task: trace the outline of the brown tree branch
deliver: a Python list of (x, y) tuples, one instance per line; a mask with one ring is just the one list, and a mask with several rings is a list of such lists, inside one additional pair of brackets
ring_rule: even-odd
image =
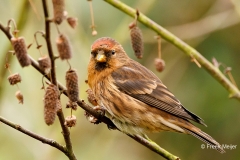
[(171, 160), (180, 160), (180, 158), (172, 154), (166, 150), (162, 148), (157, 144), (151, 140), (150, 139), (146, 139), (141, 136), (137, 135), (133, 136), (134, 135), (127, 135), (130, 137), (141, 144), (145, 146), (154, 152), (157, 153), (166, 159)]
[(3, 26), (3, 25), (0, 21), (0, 28), (5, 35), (6, 35), (9, 40), (14, 36), (9, 32), (9, 31), (8, 27)]
[[(45, 19), (45, 37), (47, 45), (48, 52), (51, 62), (51, 82), (55, 85), (57, 86), (58, 85), (57, 82), (55, 66), (55, 59), (52, 48), (51, 37), (51, 28), (50, 26), (51, 22), (49, 17), (47, 0), (42, 0), (43, 7)], [(77, 159), (74, 154), (72, 146), (71, 138), (70, 137), (70, 133), (68, 127), (64, 125), (65, 120), (63, 112), (60, 109), (57, 114), (60, 124), (61, 124), (62, 132), (66, 145), (68, 152), (68, 156), (70, 160), (75, 160)]]
[(52, 48), (51, 39), (51, 32), (50, 34), (51, 25), (50, 27), (51, 22), (49, 17), (48, 8), (47, 0), (42, 0), (43, 7), (44, 11), (45, 21), (45, 36), (47, 47), (48, 52), (51, 62), (51, 67), (52, 65), (51, 72), (51, 82), (56, 85), (57, 85), (56, 71), (55, 68), (55, 59)]
[(43, 143), (47, 144), (55, 148), (56, 148), (66, 154), (68, 153), (67, 149), (63, 146), (61, 145), (57, 142), (53, 140), (49, 139), (46, 138), (32, 132), (26, 129), (25, 129), (19, 125), (9, 121), (6, 119), (0, 116), (0, 121), (5, 124), (25, 134), (37, 140), (42, 142)]

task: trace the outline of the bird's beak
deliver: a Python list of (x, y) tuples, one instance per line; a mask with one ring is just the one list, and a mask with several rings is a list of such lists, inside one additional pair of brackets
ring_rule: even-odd
[(107, 59), (104, 53), (105, 52), (101, 50), (99, 51), (98, 52), (96, 58), (97, 62), (106, 62)]

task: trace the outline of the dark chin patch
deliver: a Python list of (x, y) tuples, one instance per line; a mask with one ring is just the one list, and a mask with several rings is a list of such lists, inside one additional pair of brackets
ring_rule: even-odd
[(107, 63), (105, 62), (101, 62), (103, 63), (96, 63), (95, 68), (95, 70), (100, 71), (105, 70), (103, 69), (107, 68)]

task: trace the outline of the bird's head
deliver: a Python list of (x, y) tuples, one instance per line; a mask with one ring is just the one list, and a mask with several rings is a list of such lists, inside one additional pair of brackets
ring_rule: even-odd
[(91, 54), (90, 65), (94, 65), (92, 66), (97, 71), (101, 71), (107, 68), (113, 68), (111, 69), (117, 68), (121, 66), (129, 59), (127, 55), (121, 45), (113, 39), (112, 38), (104, 37), (96, 40), (91, 47)]

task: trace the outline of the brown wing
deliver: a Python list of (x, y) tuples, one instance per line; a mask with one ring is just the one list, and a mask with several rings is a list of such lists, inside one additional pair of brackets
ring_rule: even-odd
[(121, 91), (128, 95), (149, 105), (150, 106), (157, 108), (161, 110), (169, 113), (178, 117), (180, 117), (187, 120), (191, 120), (201, 124), (205, 125), (202, 119), (196, 115), (192, 113), (182, 106), (182, 105), (166, 87), (154, 74), (143, 66), (137, 63), (132, 61), (131, 65), (122, 67), (114, 71), (111, 75), (115, 82), (115, 84), (118, 88)]

